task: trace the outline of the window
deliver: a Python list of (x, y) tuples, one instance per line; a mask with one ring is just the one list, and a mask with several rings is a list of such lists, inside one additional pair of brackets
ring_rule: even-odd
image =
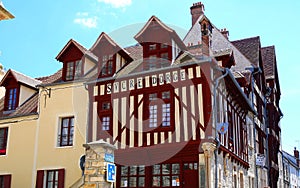
[(145, 187), (145, 166), (121, 166), (121, 187)]
[(153, 43), (149, 43), (144, 45), (144, 57), (145, 61), (143, 67), (144, 70), (152, 70), (154, 69), (166, 67), (170, 65), (171, 57), (172, 49), (171, 51), (171, 46), (166, 45), (168, 44)]
[(171, 127), (172, 125), (172, 121), (171, 112), (173, 109), (173, 104), (171, 96), (171, 91), (164, 91), (162, 92), (150, 93), (147, 98), (145, 103), (149, 105), (145, 105), (147, 109), (145, 109), (147, 112), (144, 119), (148, 119), (148, 122), (149, 128), (155, 128), (160, 126), (161, 124), (161, 127)]
[(8, 134), (8, 127), (4, 128), (0, 128), (0, 155), (6, 155), (7, 142)]
[(9, 111), (11, 110), (15, 110), (17, 107), (17, 93), (18, 89), (16, 88), (8, 88), (6, 94), (6, 103), (5, 110)]
[(180, 164), (176, 163), (172, 163), (174, 164), (159, 164), (152, 166), (152, 186), (155, 187), (179, 187), (180, 185)]
[(65, 146), (71, 146), (73, 145), (74, 127), (74, 117), (66, 117), (61, 119), (61, 124), (58, 137), (58, 146), (62, 147)]
[(103, 55), (102, 58), (102, 60), (100, 64), (100, 77), (111, 76), (115, 72), (114, 68), (115, 69), (114, 63), (115, 59), (114, 61), (114, 56), (112, 55)]
[(67, 62), (65, 66), (66, 66), (65, 71), (65, 81), (69, 81), (73, 80), (82, 76), (82, 61), (80, 60), (77, 61)]
[(51, 170), (40, 170), (37, 172), (36, 187), (37, 188), (63, 188), (64, 186), (64, 178), (65, 170), (63, 169), (55, 169)]
[(112, 123), (112, 115), (111, 102), (109, 101), (103, 101), (98, 103), (100, 103), (99, 115), (101, 130), (104, 131), (110, 131)]
[(10, 188), (11, 186), (11, 175), (0, 175), (0, 188)]

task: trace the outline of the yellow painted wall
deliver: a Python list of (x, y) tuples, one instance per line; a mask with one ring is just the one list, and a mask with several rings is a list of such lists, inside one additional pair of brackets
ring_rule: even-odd
[[(1, 120), (0, 123), (8, 122), (5, 124), (1, 124), (0, 128), (8, 127), (8, 135), (7, 152), (5, 156), (0, 156), (0, 174), (12, 174), (12, 181), (11, 188), (24, 187), (33, 187), (33, 181), (32, 175), (34, 171), (34, 160), (35, 142), (36, 136), (37, 120), (31, 120), (37, 118), (37, 115), (34, 116), (31, 116), (16, 118), (8, 120)], [(14, 123), (9, 123), (13, 121), (17, 121)]]
[[(64, 168), (65, 170), (65, 186), (68, 187), (81, 177), (81, 171), (79, 167), (79, 158), (86, 152), (82, 146), (85, 142), (86, 128), (87, 123), (88, 101), (88, 93), (83, 84), (84, 83), (70, 83), (68, 84), (62, 84), (55, 86), (49, 86), (46, 88), (51, 88), (51, 96), (46, 98), (46, 102), (44, 97), (41, 98), (39, 125), (39, 138), (37, 158), (37, 170), (44, 170)], [(57, 147), (57, 138), (60, 120), (60, 118), (74, 116), (74, 139), (73, 146), (69, 147)], [(42, 91), (41, 96), (45, 93)]]
[(20, 87), (19, 105), (17, 106), (20, 106), (27, 100), (35, 93), (36, 93), (36, 90), (34, 90), (30, 88), (26, 87), (22, 85)]

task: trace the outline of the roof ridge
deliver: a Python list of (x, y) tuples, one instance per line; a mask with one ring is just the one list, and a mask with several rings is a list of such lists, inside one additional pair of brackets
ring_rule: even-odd
[(254, 37), (250, 37), (242, 39), (235, 40), (233, 41), (229, 41), (231, 42), (234, 43), (232, 42), (237, 42), (249, 40), (256, 39), (256, 38), (260, 39), (260, 36), (256, 36)]

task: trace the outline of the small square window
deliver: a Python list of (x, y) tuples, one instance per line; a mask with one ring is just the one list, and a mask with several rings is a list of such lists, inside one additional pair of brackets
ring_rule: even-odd
[(156, 44), (150, 44), (149, 47), (150, 52), (152, 50), (156, 50)]
[(110, 107), (110, 102), (103, 102), (102, 105), (102, 110), (109, 110), (111, 106)]

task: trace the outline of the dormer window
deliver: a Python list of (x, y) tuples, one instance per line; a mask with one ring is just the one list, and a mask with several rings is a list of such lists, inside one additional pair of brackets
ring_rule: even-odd
[(100, 73), (99, 77), (103, 77), (112, 76), (114, 74), (115, 70), (115, 56), (113, 55), (103, 55), (102, 58), (102, 60), (100, 64)]
[(151, 43), (149, 44), (145, 44), (144, 47), (144, 60), (145, 58), (143, 69), (146, 70), (152, 70), (154, 69), (166, 67), (170, 65), (171, 63), (172, 53), (171, 46), (166, 45), (168, 44), (160, 43)]
[(74, 61), (65, 63), (65, 81), (71, 81), (75, 79), (80, 78), (82, 75), (82, 61), (80, 60), (76, 61)]
[(7, 88), (5, 101), (5, 111), (9, 111), (14, 110), (16, 109), (18, 105), (17, 102), (18, 102), (17, 99), (18, 99), (17, 94), (18, 88), (16, 87), (12, 88)]

